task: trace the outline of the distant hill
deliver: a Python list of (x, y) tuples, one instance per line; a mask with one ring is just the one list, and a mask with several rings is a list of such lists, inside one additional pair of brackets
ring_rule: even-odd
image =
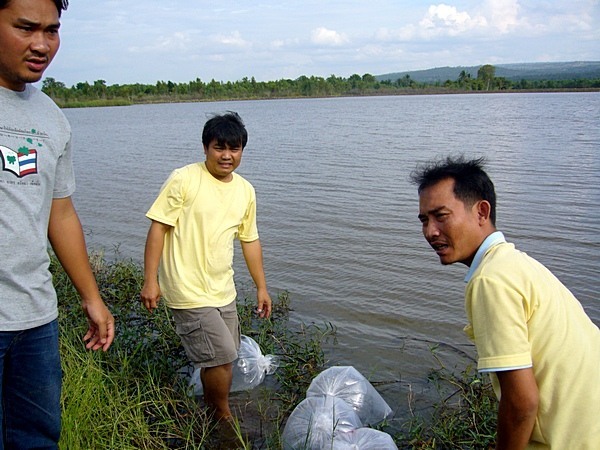
[[(496, 68), (495, 76), (505, 78), (512, 81), (529, 80), (559, 80), (582, 79), (600, 79), (600, 61), (584, 62), (526, 63), (504, 64), (491, 64)], [(444, 82), (448, 80), (456, 81), (463, 70), (473, 78), (477, 78), (477, 72), (482, 65), (466, 67), (461, 66), (455, 67), (444, 67), (421, 70), (385, 74), (374, 76), (379, 81), (389, 80), (394, 81), (407, 75), (416, 82), (429, 83)]]

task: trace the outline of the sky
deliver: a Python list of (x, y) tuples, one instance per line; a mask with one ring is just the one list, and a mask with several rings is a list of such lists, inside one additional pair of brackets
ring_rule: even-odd
[(245, 77), (263, 81), (298, 78), (303, 75), (327, 78), (331, 75), (347, 78), (355, 73), (376, 75), (449, 66), (469, 66), (531, 62), (600, 61), (600, 0), (448, 0), (442, 3), (419, 0), (301, 0), (222, 0), (209, 2), (202, 0), (70, 0), (69, 9), (62, 14), (60, 51), (45, 75), (71, 86), (79, 82), (104, 80), (107, 85), (140, 83), (153, 85), (158, 81), (189, 82), (198, 78), (204, 81), (238, 81)]

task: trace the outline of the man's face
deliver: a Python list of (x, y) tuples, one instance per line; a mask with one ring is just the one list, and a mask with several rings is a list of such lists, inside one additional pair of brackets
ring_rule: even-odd
[(454, 186), (454, 179), (444, 179), (422, 191), (419, 196), (419, 218), (422, 224), (422, 230), (426, 239), (439, 256), (441, 263), (445, 265), (460, 262), (470, 266), (474, 256), (487, 234), (482, 227), (481, 216), (479, 208), (481, 202), (476, 202), (473, 206), (468, 206), (455, 197), (453, 190)]
[(209, 145), (204, 147), (206, 158), (206, 167), (211, 174), (220, 181), (227, 182), (231, 180), (233, 171), (238, 167), (241, 161), (243, 149), (241, 145), (234, 147), (230, 147), (226, 145), (222, 145), (218, 144), (217, 140), (213, 140)]
[(60, 42), (59, 35), (59, 15), (55, 3), (50, 0), (10, 0), (7, 7), (0, 10), (0, 86), (16, 91), (24, 90), (26, 84), (39, 81), (58, 50)]

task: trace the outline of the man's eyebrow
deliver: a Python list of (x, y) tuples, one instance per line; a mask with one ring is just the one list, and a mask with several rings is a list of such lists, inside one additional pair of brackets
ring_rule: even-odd
[[(40, 27), (42, 23), (34, 21), (21, 17), (16, 20), (16, 24), (23, 25), (31, 27)], [(51, 23), (45, 28), (50, 28), (59, 29), (60, 27), (60, 22), (53, 22), (55, 23)]]
[(441, 206), (436, 208), (435, 208), (425, 212), (426, 213), (420, 213), (417, 218), (421, 218), (425, 217), (430, 214), (434, 214), (439, 212), (444, 209), (446, 209), (446, 206)]

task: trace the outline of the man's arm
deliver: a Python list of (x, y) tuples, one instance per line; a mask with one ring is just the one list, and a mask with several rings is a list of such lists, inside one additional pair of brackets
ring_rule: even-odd
[(530, 439), (536, 418), (539, 400), (539, 392), (532, 368), (495, 372), (500, 384), (501, 394), (498, 417), (498, 424), (496, 450), (506, 449), (517, 450), (525, 448)]
[(260, 317), (268, 318), (271, 314), (272, 304), (271, 299), (268, 293), (267, 288), (266, 280), (264, 272), (262, 249), (259, 239), (251, 242), (245, 242), (241, 241), (241, 248), (250, 274), (256, 286), (257, 290), (258, 312)]
[(158, 269), (163, 249), (165, 235), (171, 226), (153, 220), (150, 226), (147, 237), (144, 256), (144, 285), (140, 294), (141, 300), (148, 311), (151, 312), (156, 309), (161, 296), (161, 292), (157, 277)]
[(82, 307), (88, 319), (88, 330), (83, 339), (86, 343), (86, 348), (96, 350), (101, 348), (106, 352), (114, 340), (114, 319), (100, 296), (96, 281), (90, 266), (82, 227), (70, 197), (52, 200), (48, 231), (48, 238), (57, 257), (82, 299)]

